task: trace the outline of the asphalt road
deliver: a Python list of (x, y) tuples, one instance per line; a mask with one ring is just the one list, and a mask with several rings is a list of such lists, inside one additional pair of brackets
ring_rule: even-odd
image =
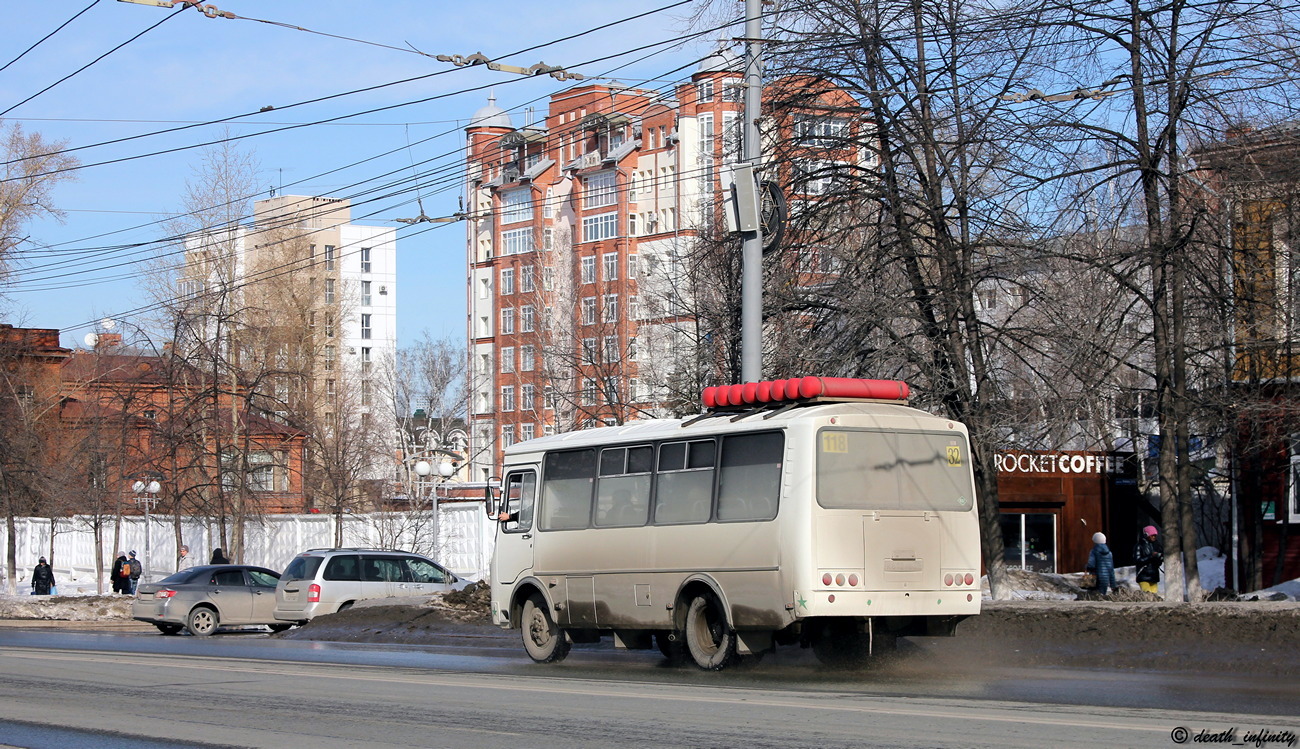
[(1171, 747), (1183, 727), (1191, 744), (1199, 733), (1235, 729), (1241, 742), (1252, 729), (1299, 732), (1300, 685), (1224, 674), (1170, 674), (1074, 669), (963, 668), (950, 652), (938, 658), (921, 649), (889, 668), (863, 673), (826, 672), (798, 651), (720, 674), (666, 666), (657, 654), (578, 648), (563, 664), (535, 666), (515, 648), (470, 639), (444, 647), (357, 645), (284, 641), (246, 633), (208, 638), (166, 637), (136, 632), (102, 633), (0, 630), (0, 744), (30, 747), (254, 746), (259, 747), (605, 747), (616, 746), (751, 747)]

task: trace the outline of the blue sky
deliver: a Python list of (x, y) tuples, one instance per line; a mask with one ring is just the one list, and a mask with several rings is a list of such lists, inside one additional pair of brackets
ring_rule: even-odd
[[(42, 220), (27, 227), (34, 246), (90, 251), (56, 273), (32, 255), (1, 290), (0, 322), (62, 329), (64, 346), (79, 345), (96, 320), (112, 316), (130, 325), (126, 312), (150, 303), (137, 277), (140, 265), (157, 247), (93, 251), (97, 248), (151, 242), (165, 233), (155, 222), (180, 209), (180, 196), (203, 152), (198, 147), (141, 158), (128, 157), (209, 142), (229, 132), (240, 137), (282, 127), (283, 132), (240, 138), (240, 147), (254, 151), (268, 195), (273, 187), (286, 193), (354, 197), (354, 222), (400, 227), (392, 219), (418, 215), (414, 190), (381, 198), (376, 176), (410, 177), (417, 162), (426, 214), (443, 217), (457, 211), (459, 160), (466, 120), (492, 93), (520, 126), (530, 100), (543, 113), (547, 94), (575, 84), (452, 65), (419, 55), (248, 20), (234, 20), (108, 0), (102, 0), (0, 73), (0, 110), (7, 109), (171, 15), (177, 15), (0, 119), (76, 147), (249, 113), (251, 117), (77, 151), (83, 164), (130, 159), (81, 169), (76, 180), (57, 186), (54, 201), (67, 212), (65, 224)], [(595, 77), (626, 64), (611, 75), (624, 85), (665, 85), (661, 78), (684, 79), (723, 33), (590, 63), (586, 62), (643, 45), (683, 37), (690, 4), (511, 57), (502, 56), (669, 5), (673, 0), (639, 4), (587, 2), (552, 3), (503, 1), (481, 4), (396, 0), (365, 2), (334, 0), (221, 0), (207, 5), (242, 16), (433, 54), (482, 54), (523, 67), (541, 61)], [(399, 344), (407, 345), (425, 328), (435, 336), (461, 337), (464, 333), (465, 258), (463, 225), (450, 223), (429, 231), (430, 223), (398, 230)], [(45, 0), (14, 5), (0, 28), (1, 66), (91, 4), (93, 0)], [(293, 103), (431, 74), (442, 74), (296, 108)], [(442, 98), (309, 127), (293, 126), (438, 96)]]

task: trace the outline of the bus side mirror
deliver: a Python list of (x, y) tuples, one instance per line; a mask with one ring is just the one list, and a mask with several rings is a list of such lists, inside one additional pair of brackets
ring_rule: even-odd
[(484, 488), (484, 495), (486, 515), (496, 521), (498, 515), (497, 506), (500, 477), (489, 477)]

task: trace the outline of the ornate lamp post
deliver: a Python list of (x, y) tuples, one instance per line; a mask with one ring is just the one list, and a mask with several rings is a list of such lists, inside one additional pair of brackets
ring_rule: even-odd
[(134, 501), (138, 504), (142, 504), (144, 508), (145, 526), (145, 541), (142, 579), (147, 583), (150, 579), (151, 522), (150, 515), (152, 506), (159, 500), (158, 494), (161, 490), (161, 484), (156, 480), (151, 479), (147, 481), (143, 480), (136, 480), (132, 486), (135, 496)]

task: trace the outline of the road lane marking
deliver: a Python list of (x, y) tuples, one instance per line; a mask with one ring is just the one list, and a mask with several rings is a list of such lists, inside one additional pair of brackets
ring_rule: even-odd
[[(715, 689), (736, 693), (723, 696), (700, 694), (706, 686), (682, 684), (669, 685), (621, 681), (589, 681), (561, 676), (546, 677), (436, 672), (418, 675), (377, 672), (384, 667), (285, 661), (255, 661), (143, 653), (119, 654), (91, 651), (69, 651), (0, 647), (0, 654), (31, 660), (47, 660), (159, 666), (158, 661), (167, 660), (167, 667), (208, 671), (274, 676), (326, 678), (338, 680), (558, 694), (587, 697), (668, 700), (684, 702), (816, 710), (919, 718), (944, 719), (963, 718), (998, 723), (1015, 723), (1096, 729), (1101, 713), (1113, 716), (1107, 728), (1144, 733), (1168, 733), (1170, 717), (1167, 710), (1089, 706), (1055, 705), (1002, 701), (984, 701), (974, 707), (948, 702), (929, 708), (896, 705), (826, 704), (829, 699), (866, 699), (882, 702), (923, 700), (927, 698), (894, 698), (842, 692), (812, 692), (801, 698), (755, 697), (756, 692), (723, 685)], [(1239, 722), (1252, 716), (1229, 716), (1186, 711), (1176, 721), (1213, 723), (1234, 720)], [(1042, 711), (1044, 707), (1079, 713), (1077, 721), (1058, 714), (1040, 717), (1022, 711)], [(611, 693), (611, 688), (634, 686), (641, 689), (657, 690), (655, 694)], [(521, 684), (481, 683), (508, 678), (524, 680)], [(1004, 716), (990, 713), (991, 708), (1013, 713)], [(1160, 714), (1160, 723), (1155, 723), (1147, 713)], [(1263, 721), (1277, 716), (1254, 716)], [(342, 666), (344, 673), (331, 673)], [(683, 688), (695, 694), (680, 694)], [(368, 673), (347, 669), (367, 669)], [(410, 667), (395, 667), (409, 672)]]

